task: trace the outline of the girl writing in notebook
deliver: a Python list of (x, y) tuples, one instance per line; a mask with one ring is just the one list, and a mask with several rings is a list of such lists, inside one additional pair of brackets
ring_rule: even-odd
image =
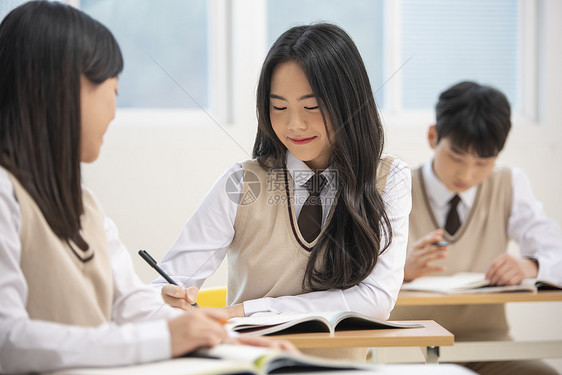
[[(270, 49), (262, 68), (257, 91), (258, 130), (253, 152), (254, 159), (232, 165), (215, 184), (163, 260), (163, 268), (176, 280), (181, 280), (184, 287), (200, 287), (228, 255), (228, 306), (224, 308), (230, 316), (244, 316), (259, 312), (355, 311), (386, 320), (393, 307), (402, 281), (411, 200), (409, 170), (403, 162), (382, 155), (383, 130), (365, 67), (353, 41), (340, 27), (329, 24), (293, 27), (280, 36)], [(182, 289), (159, 279), (154, 284), (163, 286), (162, 293), (170, 305), (190, 309), (197, 292), (196, 288)]]
[[(55, 2), (29, 2), (12, 11), (0, 24), (0, 358), (0, 373), (40, 372), (80, 366), (112, 366), (146, 362), (178, 356), (203, 346), (212, 346), (224, 340), (227, 334), (220, 321), (226, 315), (216, 311), (199, 311), (181, 312), (164, 304), (159, 293), (141, 283), (134, 273), (130, 257), (118, 238), (115, 226), (105, 215), (90, 192), (81, 186), (81, 162), (93, 162), (98, 156), (105, 131), (114, 116), (119, 74), (123, 67), (121, 52), (113, 36), (104, 26), (72, 7)], [(243, 339), (247, 344), (271, 345), (267, 342)]]

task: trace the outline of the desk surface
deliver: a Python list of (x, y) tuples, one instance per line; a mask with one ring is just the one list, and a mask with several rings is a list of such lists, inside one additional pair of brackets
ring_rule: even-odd
[[(220, 367), (220, 361), (214, 366), (208, 366), (208, 368), (203, 368), (201, 372), (193, 369), (193, 358), (188, 359), (184, 358), (178, 358), (172, 360), (148, 363), (147, 364), (127, 366), (107, 368), (85, 368), (61, 370), (55, 372), (43, 373), (43, 375), (160, 375), (164, 374), (169, 375), (183, 375), (192, 373), (234, 373), (231, 371), (236, 371), (236, 366), (230, 366)], [(341, 370), (320, 370), (311, 372), (307, 371), (300, 372), (294, 371), (289, 372), (294, 375), (358, 375), (371, 374), (375, 373), (379, 375), (401, 375), (405, 374), (428, 375), (467, 375), (476, 374), (466, 368), (452, 364), (429, 365), (423, 364), (405, 364), (403, 365), (374, 365), (367, 367), (367, 371)]]
[(521, 292), (485, 293), (442, 294), (438, 293), (410, 291), (400, 291), (396, 305), (406, 306), (437, 305), (479, 304), (500, 304), (510, 302), (543, 302), (562, 301), (562, 291), (557, 290), (555, 291)]
[(356, 347), (385, 347), (408, 346), (428, 347), (447, 346), (452, 346), (454, 342), (454, 336), (448, 331), (433, 321), (417, 321), (425, 327), (421, 328), (383, 329), (373, 330), (339, 331), (333, 334), (327, 333), (308, 333), (270, 336), (271, 338), (287, 340), (291, 342), (298, 348), (333, 348)]

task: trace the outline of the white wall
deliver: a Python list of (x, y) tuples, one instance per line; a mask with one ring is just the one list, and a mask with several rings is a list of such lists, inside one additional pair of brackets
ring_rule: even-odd
[[(153, 123), (131, 124), (118, 116), (106, 135), (101, 157), (96, 163), (84, 167), (84, 180), (94, 191), (108, 214), (117, 224), (123, 241), (130, 251), (141, 279), (147, 282), (155, 277), (154, 272), (135, 254), (140, 247), (149, 250), (157, 260), (161, 259), (201, 200), (217, 178), (232, 162), (249, 159), (256, 126), (255, 121), (232, 125), (222, 125), (235, 142), (214, 123), (169, 126), (158, 121)], [(546, 11), (543, 24), (542, 49), (545, 64), (540, 68), (544, 76), (542, 116), (542, 123), (533, 125), (516, 123), (500, 158), (502, 164), (520, 166), (530, 178), (536, 195), (544, 204), (546, 213), (562, 224), (562, 200), (560, 192), (562, 184), (562, 97), (559, 92), (562, 82), (562, 24), (558, 21), (562, 14), (562, 2), (549, 0), (543, 2)], [(514, 335), (519, 338), (542, 336), (562, 338), (562, 324), (559, 319), (549, 319), (549, 326), (543, 316), (562, 317), (562, 303), (544, 303), (531, 306), (512, 304), (508, 307), (510, 320), (514, 326)], [(399, 156), (413, 167), (432, 156), (424, 136), (428, 122), (421, 120), (419, 124), (406, 125), (386, 122), (386, 151)], [(222, 266), (217, 275), (207, 281), (206, 286), (225, 285), (226, 271)], [(538, 319), (535, 325), (528, 324), (530, 315)], [(246, 113), (254, 111), (249, 108)]]
[[(145, 247), (158, 259), (162, 257), (212, 184), (231, 162), (249, 159), (255, 131), (255, 124), (242, 127), (232, 126), (225, 128), (238, 144), (233, 141), (214, 125), (199, 126), (195, 125), (170, 127), (145, 125), (133, 126), (116, 124), (111, 126), (106, 136), (101, 156), (94, 164), (85, 166), (85, 183), (94, 190), (108, 214), (118, 225), (122, 240), (132, 252)], [(536, 196), (544, 202), (545, 211), (562, 223), (562, 200), (559, 192), (562, 185), (562, 169), (557, 165), (562, 159), (562, 124), (547, 124), (538, 126), (514, 126), (506, 148), (500, 158), (500, 163), (519, 166), (526, 172), (532, 182)], [(413, 167), (432, 156), (426, 141), (427, 124), (394, 126), (386, 124), (387, 152), (397, 155)], [(156, 275), (139, 261), (137, 269), (144, 281), (150, 280)]]

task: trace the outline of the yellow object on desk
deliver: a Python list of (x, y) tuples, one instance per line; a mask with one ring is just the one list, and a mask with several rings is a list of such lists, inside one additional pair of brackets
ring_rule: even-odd
[(215, 287), (213, 288), (206, 288), (200, 290), (197, 298), (197, 302), (200, 307), (210, 308), (213, 307), (222, 307), (226, 306), (226, 295), (227, 291), (226, 287)]

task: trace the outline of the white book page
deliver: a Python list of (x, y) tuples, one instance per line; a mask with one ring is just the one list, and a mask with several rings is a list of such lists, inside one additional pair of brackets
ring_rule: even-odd
[(256, 313), (248, 317), (243, 317), (231, 318), (227, 326), (234, 327), (245, 327), (260, 326), (281, 324), (283, 323), (295, 321), (303, 321), (314, 318), (324, 321), (328, 326), (332, 316), (337, 313), (333, 312), (298, 313), (277, 313), (267, 312), (265, 313)]
[(419, 290), (443, 292), (445, 293), (451, 291), (475, 288), (488, 285), (489, 284), (483, 273), (476, 273), (465, 272), (447, 276), (424, 276), (407, 283), (403, 283), (402, 290)]

